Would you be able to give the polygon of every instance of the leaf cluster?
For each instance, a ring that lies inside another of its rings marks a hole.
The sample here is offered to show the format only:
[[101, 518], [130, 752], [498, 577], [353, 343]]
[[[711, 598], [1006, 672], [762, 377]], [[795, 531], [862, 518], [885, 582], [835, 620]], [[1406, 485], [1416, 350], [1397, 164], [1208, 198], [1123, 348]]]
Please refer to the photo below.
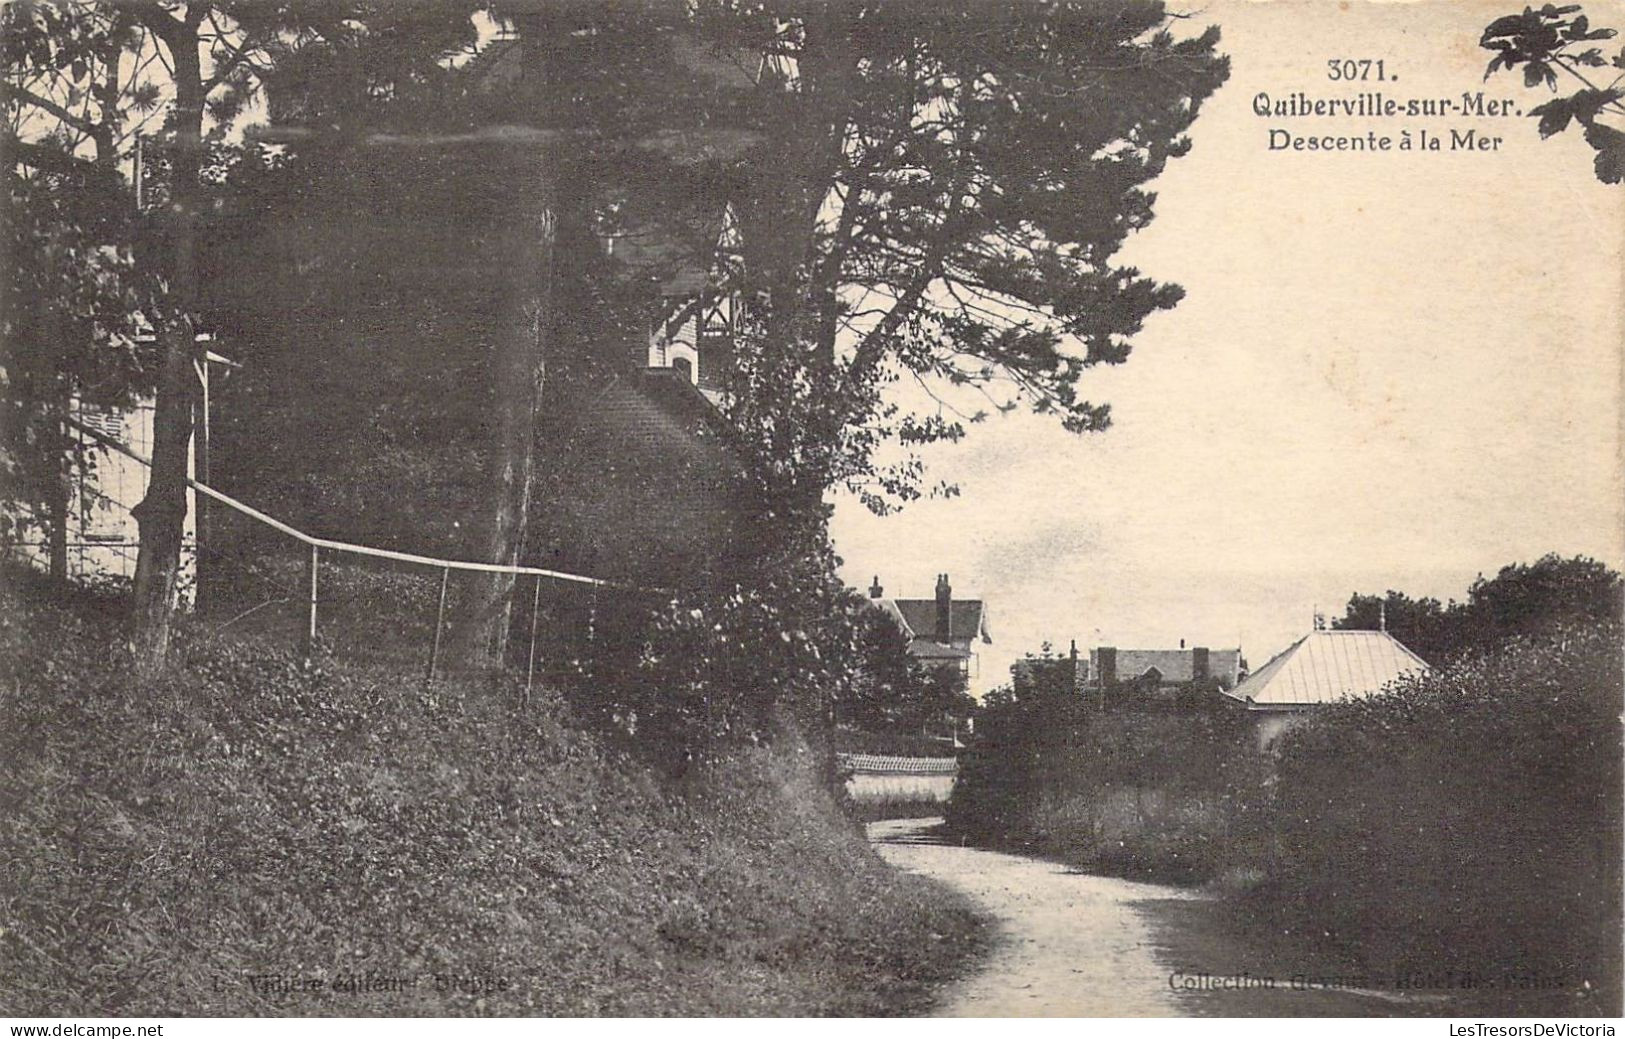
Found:
[[1621, 75], [1603, 87], [1593, 83], [1584, 70], [1608, 67], [1625, 71], [1625, 49], [1610, 58], [1599, 48], [1585, 44], [1617, 37], [1615, 28], [1593, 28], [1579, 5], [1545, 5], [1540, 8], [1526, 7], [1522, 13], [1495, 19], [1483, 32], [1479, 45], [1496, 53], [1487, 66], [1486, 77], [1501, 70], [1511, 71], [1522, 65], [1525, 87], [1544, 85], [1555, 93], [1560, 71], [1584, 85], [1571, 95], [1555, 98], [1531, 109], [1529, 114], [1539, 120], [1538, 127], [1542, 139], [1563, 131], [1572, 123], [1580, 124], [1585, 139], [1597, 153], [1593, 165], [1599, 181], [1618, 184], [1625, 179], [1625, 132], [1600, 120], [1602, 115], [1625, 116], [1625, 90], [1619, 86]]

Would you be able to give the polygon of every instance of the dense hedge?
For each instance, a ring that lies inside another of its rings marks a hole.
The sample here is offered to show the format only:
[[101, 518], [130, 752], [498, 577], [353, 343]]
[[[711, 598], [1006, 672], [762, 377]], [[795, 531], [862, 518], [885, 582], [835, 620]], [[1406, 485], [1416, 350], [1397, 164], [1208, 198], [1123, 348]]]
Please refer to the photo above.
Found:
[[1618, 1012], [1621, 920], [1621, 631], [1607, 623], [1511, 641], [1495, 652], [1400, 685], [1383, 697], [1328, 708], [1282, 738], [1272, 813], [1276, 842], [1264, 866], [1270, 883], [1255, 896], [1286, 923], [1310, 924], [1378, 971], [1449, 971], [1498, 983], [1595, 991]]
[[1100, 712], [1075, 696], [1000, 703], [977, 719], [978, 736], [965, 756], [947, 815], [951, 826], [974, 840], [1055, 854], [1079, 865], [1121, 874], [1184, 880], [1204, 880], [1224, 868], [1239, 847], [1254, 845], [1258, 823], [1255, 794], [1265, 780], [1264, 762], [1251, 749], [1248, 721], [1242, 712], [1217, 703], [1211, 708]]
[[1089, 868], [1184, 881], [1209, 881], [1246, 899], [1250, 914], [1280, 934], [1309, 935], [1374, 979], [1421, 978], [1424, 984], [1571, 993], [1574, 1012], [1619, 1012], [1622, 817], [1621, 632], [1618, 623], [1592, 623], [1510, 640], [1496, 650], [1397, 685], [1381, 696], [1318, 709], [1261, 754], [1245, 714], [1098, 712], [1074, 698], [996, 699], [965, 762], [948, 814], [951, 824], [974, 841], [1028, 847]]
[[937, 737], [924, 735], [918, 732], [906, 732], [863, 730], [842, 725], [836, 728], [832, 737], [835, 750], [847, 753], [936, 758], [956, 756], [956, 749], [952, 743]]
[[961, 901], [924, 880], [888, 870], [828, 794], [817, 758], [790, 732], [758, 747], [736, 747], [673, 777], [579, 729], [559, 700], [538, 695], [522, 713], [511, 690], [472, 680], [424, 684], [418, 672], [326, 664], [307, 674], [287, 650], [183, 633], [175, 665], [155, 683], [138, 685], [120, 661], [117, 631], [79, 609], [22, 602], [10, 587], [0, 600], [0, 1015], [517, 1014], [867, 1014], [911, 1011], [975, 946], [979, 925]]

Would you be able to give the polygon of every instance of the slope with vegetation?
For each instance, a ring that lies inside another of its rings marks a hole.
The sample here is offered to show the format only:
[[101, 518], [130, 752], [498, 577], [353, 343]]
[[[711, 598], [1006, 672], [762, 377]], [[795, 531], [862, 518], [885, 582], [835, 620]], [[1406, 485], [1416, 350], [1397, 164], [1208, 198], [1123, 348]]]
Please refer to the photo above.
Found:
[[769, 739], [669, 770], [652, 766], [629, 740], [586, 730], [557, 698], [537, 697], [521, 711], [511, 688], [487, 679], [424, 683], [395, 669], [321, 663], [307, 674], [288, 651], [184, 630], [173, 665], [148, 683], [133, 679], [112, 602], [36, 588], [14, 571], [0, 607], [3, 720], [0, 750], [0, 1013], [17, 1015], [726, 1014], [891, 1014], [920, 1008], [933, 985], [962, 967], [982, 942], [978, 917], [950, 894], [884, 867], [828, 792], [820, 760], [786, 723]]

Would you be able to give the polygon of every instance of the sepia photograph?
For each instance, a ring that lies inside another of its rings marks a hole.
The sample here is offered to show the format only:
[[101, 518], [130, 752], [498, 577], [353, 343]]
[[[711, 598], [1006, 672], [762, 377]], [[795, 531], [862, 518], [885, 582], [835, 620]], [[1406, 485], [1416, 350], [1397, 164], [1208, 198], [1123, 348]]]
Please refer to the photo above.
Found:
[[1452, 1036], [1612, 1036], [1625, 1010], [1625, 1], [1357, 0], [0, 0], [6, 202], [0, 222], [0, 1009], [10, 1036], [185, 1037], [211, 1019], [404, 1019], [1091, 1018], [1257, 1019], [1423, 1019]]

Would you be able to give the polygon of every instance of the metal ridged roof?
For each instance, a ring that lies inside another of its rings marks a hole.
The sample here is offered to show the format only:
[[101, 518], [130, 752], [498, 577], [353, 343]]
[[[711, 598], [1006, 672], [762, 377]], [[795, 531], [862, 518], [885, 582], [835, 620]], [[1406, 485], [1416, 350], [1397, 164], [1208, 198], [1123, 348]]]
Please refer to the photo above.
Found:
[[1428, 670], [1428, 665], [1386, 632], [1357, 630], [1316, 630], [1304, 636], [1243, 681], [1231, 694], [1260, 706], [1292, 706], [1321, 704], [1372, 696], [1398, 678]]

